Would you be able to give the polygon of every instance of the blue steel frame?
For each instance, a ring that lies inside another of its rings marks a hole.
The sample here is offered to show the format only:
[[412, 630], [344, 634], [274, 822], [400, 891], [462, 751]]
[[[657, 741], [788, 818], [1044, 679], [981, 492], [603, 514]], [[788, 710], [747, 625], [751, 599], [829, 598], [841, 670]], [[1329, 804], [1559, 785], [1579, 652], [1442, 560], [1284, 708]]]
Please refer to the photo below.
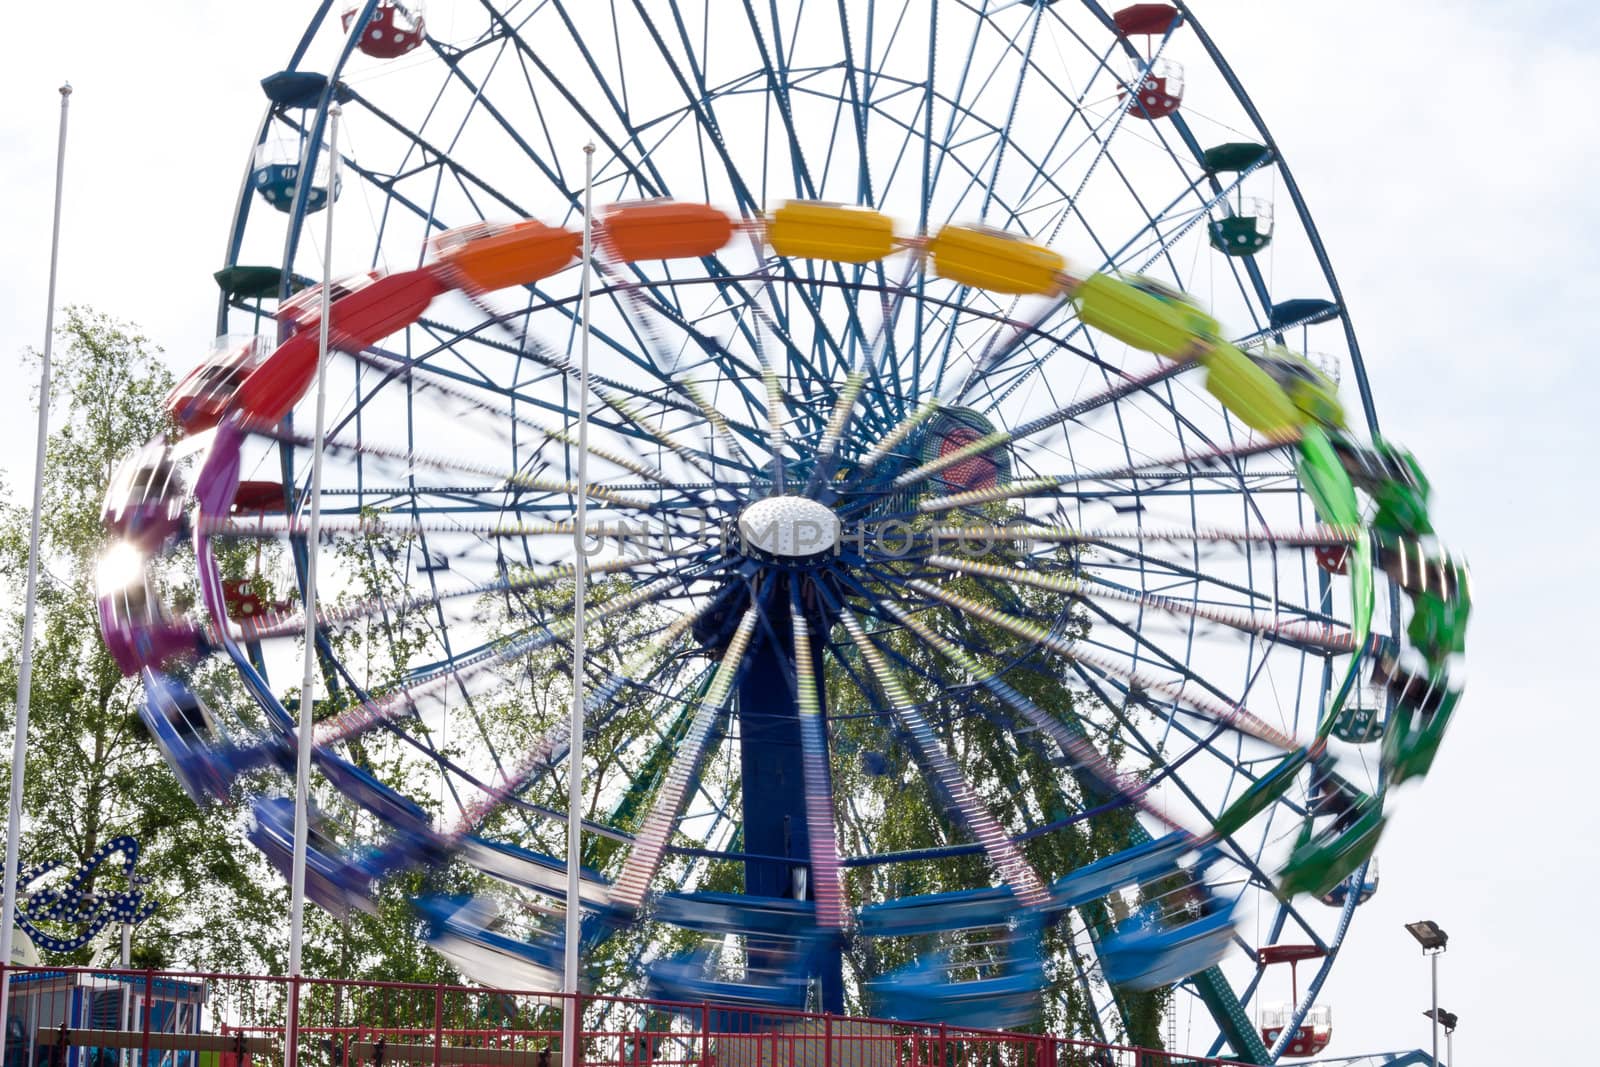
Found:
[[[1013, 323], [1013, 311], [984, 303], [966, 290], [935, 292], [927, 275], [897, 279], [883, 263], [858, 266], [780, 261], [753, 275], [733, 272], [715, 258], [702, 261], [704, 279], [658, 278], [636, 266], [615, 270], [597, 293], [618, 303], [631, 299], [625, 335], [598, 330], [596, 341], [665, 388], [679, 388], [660, 368], [647, 327], [638, 327], [639, 318], [656, 315], [700, 345], [711, 364], [724, 368], [743, 413], [727, 412], [727, 421], [737, 437], [758, 448], [763, 444], [763, 400], [749, 383], [759, 377], [759, 369], [727, 343], [698, 330], [681, 292], [696, 283], [711, 286], [726, 312], [734, 318], [736, 336], [759, 361], [774, 338], [786, 350], [791, 382], [801, 401], [793, 415], [804, 440], [819, 436], [825, 405], [844, 369], [854, 366], [878, 346], [850, 303], [832, 313], [843, 315], [842, 338], [827, 330], [815, 330], [807, 344], [796, 326], [806, 316], [822, 316], [828, 291], [849, 292], [891, 300], [896, 311], [906, 297], [912, 300], [915, 338], [942, 321], [945, 335], [928, 383], [922, 379], [928, 363], [917, 350], [901, 350], [892, 336], [882, 341], [882, 359], [871, 360], [876, 406], [857, 416], [881, 434], [909, 414], [919, 396], [948, 390], [959, 325], [963, 322]], [[850, 119], [835, 126], [833, 136], [853, 137], [856, 146], [855, 201], [869, 206], [878, 203], [878, 192], [893, 182], [911, 145], [919, 144], [920, 226], [923, 231], [936, 221], [929, 214], [942, 169], [956, 157], [955, 147], [977, 137], [994, 136], [998, 144], [984, 169], [968, 167], [967, 190], [982, 190], [980, 218], [987, 219], [992, 208], [1002, 208], [1001, 224], [1026, 230], [1029, 226], [1015, 205], [998, 202], [996, 192], [1008, 153], [1027, 158], [1024, 149], [1007, 136], [1022, 107], [1026, 82], [1044, 76], [1035, 52], [1050, 4], [1028, 4], [1032, 15], [1006, 46], [1022, 58], [1003, 105], [981, 114], [963, 99], [970, 80], [980, 80], [977, 31], [969, 39], [953, 95], [940, 94], [936, 77], [942, 53], [935, 45], [942, 17], [936, 4], [928, 25], [927, 75], [921, 86], [902, 82], [857, 62], [850, 33], [843, 33], [845, 88], [839, 100]], [[774, 101], [780, 130], [762, 132], [780, 139], [786, 147], [795, 194], [812, 198], [836, 187], [826, 184], [836, 142], [826, 144], [827, 162], [819, 173], [807, 157], [808, 139], [796, 120], [796, 101], [816, 91], [808, 84], [816, 72], [791, 67], [781, 20], [773, 12], [771, 41], [752, 3], [742, 5], [760, 58], [758, 68], [746, 77], [716, 84], [696, 58], [691, 32], [679, 10], [665, 29], [638, 7], [641, 30], [666, 58], [684, 99], [684, 119], [700, 128], [703, 167], [708, 141], [712, 163], [723, 166], [735, 207], [746, 214], [758, 213], [770, 199], [767, 173], [747, 180], [728, 148], [728, 134], [717, 114], [720, 106], [742, 94], [765, 94]], [[605, 151], [621, 162], [622, 177], [644, 195], [665, 194], [670, 183], [652, 154], [649, 125], [634, 125], [629, 118], [626, 84], [612, 89], [597, 56], [561, 3], [551, 5], [570, 32], [570, 43], [601, 87], [598, 109], [609, 109], [610, 119], [592, 111], [576, 91], [565, 88], [555, 70], [521, 35], [509, 16], [486, 4], [498, 32], [473, 45], [454, 49], [429, 40], [435, 56], [448, 70], [447, 82], [457, 81], [480, 95], [480, 106], [556, 190], [569, 212], [577, 207], [579, 192], [555, 160], [549, 160], [484, 93], [486, 85], [464, 69], [473, 52], [498, 44], [513, 49], [525, 75], [530, 68], [547, 78], [566, 104], [589, 125]], [[1159, 211], [1150, 211], [1109, 150], [1117, 132], [1129, 125], [1127, 109], [1097, 127], [1084, 118], [1088, 142], [1096, 145], [1094, 158], [1075, 191], [1058, 185], [1042, 166], [1067, 141], [1071, 120], [1040, 159], [1027, 159], [1037, 170], [1039, 187], [1052, 189], [1070, 204], [1055, 225], [1056, 233], [1078, 212], [1077, 202], [1098, 166], [1112, 168], [1121, 178], [1147, 225], [1140, 233], [1155, 234], [1154, 250], [1142, 267], [1161, 261], [1174, 273], [1182, 273], [1171, 255], [1174, 245], [1204, 218], [1207, 210], [1231, 193], [1249, 172], [1224, 183], [1211, 174], [1199, 178]], [[795, 788], [763, 794], [761, 805], [752, 807], [747, 789], [745, 819], [764, 828], [747, 827], [744, 848], [737, 850], [680, 848], [683, 854], [740, 859], [754, 882], [781, 896], [774, 861], [804, 854], [804, 834], [789, 834], [788, 846], [780, 851], [782, 825], [804, 810], [792, 759], [794, 740], [782, 726], [783, 737], [757, 743], [755, 731], [744, 735], [746, 765], [777, 762]], [[1269, 158], [1256, 166], [1271, 166], [1280, 175], [1336, 305], [1368, 429], [1376, 434], [1377, 422], [1370, 389], [1344, 299], [1311, 216], [1280, 152], [1232, 71], [1187, 8], [1155, 48], [1157, 58], [1177, 32], [1192, 32], [1271, 151]], [[531, 376], [553, 361], [529, 358], [530, 337], [506, 322], [492, 318], [468, 333], [441, 322], [424, 322], [421, 328], [435, 339], [431, 348], [391, 353], [398, 365], [416, 368], [466, 340], [522, 357]], [[1237, 997], [1218, 972], [1194, 979], [1222, 1031], [1213, 1052], [1227, 1039], [1238, 1056], [1262, 1062], [1282, 1049], [1264, 1050], [1253, 1030], [1240, 1032], [1239, 1022], [1262, 977], [1261, 969]], [[503, 195], [470, 169], [355, 90], [350, 105], [412, 140], [415, 150], [435, 158], [464, 191], [470, 185], [507, 212], [533, 215], [552, 206], [548, 198], [525, 204]], [[997, 353], [982, 375], [983, 393], [968, 395], [979, 377], [976, 364], [955, 395], [996, 407], [1037, 375], [1044, 359], [1020, 344], [1010, 350]], [[328, 105], [356, 48], [353, 34], [347, 38], [329, 75], [329, 86], [317, 108], [300, 119], [270, 107], [258, 128], [255, 144], [264, 144], [276, 122], [298, 131], [308, 147], [303, 173], [312, 173], [322, 141]], [[1029, 321], [1015, 323], [1024, 341], [1071, 353], [1106, 376], [1114, 371], [1074, 321], [1061, 319], [1068, 306], [1063, 302]], [[537, 394], [532, 386], [549, 378], [528, 379], [528, 388], [507, 388], [453, 369], [430, 366], [430, 373], [500, 397], [515, 411], [527, 406], [567, 417], [573, 408], [565, 393], [556, 401]], [[921, 89], [922, 99], [915, 111], [917, 123], [888, 117], [906, 132], [897, 156], [880, 159], [870, 151], [869, 124], [886, 119], [885, 103]], [[1180, 652], [1155, 646], [1112, 614], [1101, 611], [1097, 623], [1116, 630], [1184, 678], [1227, 700], [1224, 690], [1188, 668], [1194, 633]], [[499, 512], [503, 507], [467, 485], [456, 496], [434, 491], [435, 501], [424, 505], [414, 477], [409, 481], [408, 512], [415, 520], [431, 514]], [[415, 201], [395, 189], [395, 182], [349, 158], [344, 165], [350, 175], [383, 191], [385, 220], [391, 210], [415, 215], [437, 230], [452, 222], [433, 215], [434, 205]], [[309, 187], [299, 188], [283, 243], [283, 296], [299, 279], [295, 273]], [[792, 689], [793, 665], [775, 662], [745, 671], [740, 684], [743, 694], [768, 693]], [[694, 455], [730, 476], [706, 483], [714, 492], [732, 485], [757, 486], [763, 471], [727, 456], [695, 449]], [[1112, 708], [1146, 699], [1123, 682], [1074, 665], [1082, 684]], [[1163, 126], [1144, 126], [1173, 158], [1199, 160], [1203, 149], [1180, 110], [1168, 120], [1179, 145], [1168, 145]], [[1295, 1024], [1309, 1008], [1328, 974], [1356, 906], [1354, 893], [1340, 915], [1335, 934], [1326, 943], [1328, 954], [1298, 1007]], [[227, 246], [226, 263], [237, 264], [251, 216], [251, 190], [247, 168]], [[1268, 287], [1253, 258], [1227, 263], [1238, 283], [1263, 308], [1270, 307]], [[1220, 759], [1231, 758], [1217, 744], [1221, 729], [1201, 730], [1170, 716], [1165, 728]], [[576, 313], [575, 299], [533, 286], [526, 306], [556, 313], [570, 325]], [[1242, 478], [1237, 488], [1142, 490], [1136, 496], [1295, 492], [1292, 486], [1253, 485], [1247, 489]], [[332, 9], [332, 0], [323, 0], [287, 67], [297, 70]], [[1271, 922], [1273, 939], [1291, 922], [1319, 941], [1315, 928], [1288, 905], [1281, 906]], [[1130, 56], [1139, 54], [1127, 40], [1114, 40], [1077, 99], [1082, 104], [1117, 49]], [[1130, 252], [1143, 256], [1150, 248], [1134, 248], [1138, 233], [1116, 249], [1096, 244], [1105, 265], [1122, 265]], [[1146, 588], [1146, 567], [1156, 561], [1125, 552], [1125, 566], [1130, 574], [1128, 589]], [[1199, 206], [1187, 205], [1194, 215], [1171, 232], [1162, 234], [1161, 225], [1191, 195], [1201, 196]], [[325, 646], [325, 664], [331, 683], [361, 688]], [[1200, 443], [1209, 438], [1179, 412], [1172, 382], [1164, 384], [1164, 402]], [[1146, 737], [1130, 717], [1119, 723], [1147, 752], [1156, 752], [1167, 739]], [[619, 379], [601, 380], [621, 393], [666, 403], [654, 390], [642, 390]], [[1137, 463], [1120, 407], [1113, 403], [1128, 464]], [[1307, 619], [1331, 619], [1326, 579], [1320, 578], [1324, 607], [1304, 613]], [[1083, 6], [1108, 28], [1112, 25], [1108, 12], [1093, 0], [1084, 0]], [[683, 413], [695, 414], [695, 401], [681, 393], [667, 399]], [[1265, 879], [1249, 851], [1238, 849], [1236, 859], [1257, 877]], [[223, 294], [218, 318], [219, 332], [225, 332], [230, 310], [229, 294]], [[440, 624], [446, 640], [445, 663], [468, 653], [449, 647], [449, 633], [441, 614]], [[905, 857], [864, 856], [845, 859], [848, 864], [872, 864]], [[766, 641], [758, 645], [757, 660], [767, 659], [782, 642]], [[609, 429], [643, 439], [644, 435], [622, 421], [613, 421]], [[935, 112], [941, 106], [949, 109], [942, 136], [935, 132]], [[358, 507], [373, 500], [363, 481], [353, 493]], [[292, 483], [294, 467], [290, 448], [283, 449], [285, 478]], [[357, 406], [349, 428], [360, 438], [361, 407]], [[1283, 336], [1258, 323], [1258, 330], [1244, 337]], [[937, 854], [955, 856], [976, 846], [953, 846]], [[511, 468], [521, 467], [520, 445], [513, 443]], [[379, 0], [365, 0], [358, 27]], [[674, 59], [673, 35], [688, 59]], [[1192, 791], [1189, 795], [1199, 809], [1215, 815]], [[1197, 581], [1205, 575], [1197, 562], [1188, 574]], [[497, 329], [509, 338], [498, 342], [484, 335]], [[1060, 413], [1072, 410], [1071, 403], [1051, 402]], [[626, 136], [617, 136], [609, 123], [622, 123]], [[595, 823], [594, 829], [619, 838], [613, 829]], [[1164, 773], [1182, 788], [1182, 779], [1169, 768]], [[469, 783], [476, 781], [459, 767], [456, 776]], [[407, 406], [412, 404], [410, 378], [406, 379]], [[1183, 574], [1168, 561], [1161, 561], [1170, 573]], [[430, 570], [428, 589], [439, 594]], [[407, 434], [416, 435], [416, 423], [408, 421]], [[1247, 782], [1252, 773], [1242, 766], [1238, 771]], [[1208, 197], [1198, 194], [1201, 181], [1209, 190]], [[1148, 388], [1152, 396], [1162, 396], [1153, 382]], [[424, 533], [418, 551], [429, 552]], [[888, 96], [874, 96], [888, 82]], [[1092, 236], [1094, 227], [1078, 217]], [[978, 135], [962, 130], [976, 125]], [[1039, 378], [1034, 386], [1051, 388]], [[1086, 412], [1073, 409], [1073, 420]], [[865, 52], [872, 56], [870, 37]]]

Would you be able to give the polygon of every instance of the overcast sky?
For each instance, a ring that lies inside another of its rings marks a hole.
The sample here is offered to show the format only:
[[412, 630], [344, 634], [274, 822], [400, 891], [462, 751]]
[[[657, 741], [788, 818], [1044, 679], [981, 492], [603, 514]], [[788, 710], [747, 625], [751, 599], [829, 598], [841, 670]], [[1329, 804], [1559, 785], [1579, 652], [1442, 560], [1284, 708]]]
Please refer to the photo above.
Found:
[[[1597, 567], [1595, 465], [1600, 399], [1593, 352], [1579, 352], [1600, 290], [1596, 86], [1600, 81], [1600, 17], [1590, 3], [1319, 4], [1197, 0], [1195, 10], [1246, 86], [1298, 179], [1328, 247], [1354, 317], [1386, 433], [1415, 447], [1435, 487], [1434, 519], [1444, 539], [1473, 563], [1475, 603], [1468, 694], [1434, 771], [1422, 786], [1402, 789], [1382, 852], [1382, 889], [1359, 913], [1323, 1000], [1335, 1009], [1334, 1054], [1426, 1046], [1427, 967], [1401, 923], [1431, 917], [1451, 933], [1440, 1001], [1463, 1019], [1456, 1040], [1465, 1063], [1525, 1062], [1539, 1054], [1587, 1059], [1595, 944], [1587, 894], [1600, 880], [1600, 847], [1587, 778], [1600, 774], [1600, 724], [1581, 688], [1590, 683]], [[29, 491], [33, 419], [18, 355], [42, 340], [60, 80], [74, 84], [58, 303], [83, 302], [141, 325], [180, 370], [202, 355], [213, 333], [216, 269], [262, 98], [256, 79], [282, 66], [315, 6], [310, 0], [266, 4], [90, 2], [13, 4], [7, 14], [12, 47], [0, 75], [0, 182], [9, 211], [0, 278], [0, 462], [15, 499]]]

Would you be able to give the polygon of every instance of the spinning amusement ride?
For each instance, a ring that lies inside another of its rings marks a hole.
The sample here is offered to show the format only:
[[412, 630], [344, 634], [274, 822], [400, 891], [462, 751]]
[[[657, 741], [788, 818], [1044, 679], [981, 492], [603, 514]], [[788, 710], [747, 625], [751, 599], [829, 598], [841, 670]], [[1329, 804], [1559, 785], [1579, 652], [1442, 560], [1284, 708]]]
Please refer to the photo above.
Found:
[[[1135, 998], [1173, 987], [1165, 1012], [1210, 1027], [1211, 1047], [1256, 1063], [1321, 1050], [1330, 1034], [1317, 998], [1357, 909], [1378, 888], [1374, 852], [1395, 785], [1426, 774], [1457, 702], [1469, 588], [1428, 523], [1428, 484], [1410, 453], [1383, 439], [1337, 280], [1287, 166], [1228, 66], [1189, 11], [1162, 4], [1033, 3], [721, 4], [366, 3], [342, 16], [324, 2], [269, 95], [227, 243], [217, 345], [169, 399], [177, 430], [128, 458], [106, 498], [114, 546], [100, 592], [104, 635], [124, 670], [144, 676], [147, 723], [197, 802], [250, 806], [254, 841], [280, 870], [289, 867], [299, 643], [312, 451], [306, 411], [324, 325], [319, 210], [335, 210], [329, 349], [318, 638], [317, 800], [307, 894], [331, 911], [359, 908], [403, 875], [476, 892], [414, 901], [432, 944], [469, 977], [511, 989], [553, 988], [560, 970], [567, 682], [571, 640], [584, 142], [596, 144], [587, 506], [590, 562], [583, 951], [607, 966], [592, 980], [685, 1001], [842, 1010], [977, 1026], [1025, 1025], [1046, 1002], [1102, 1037], [1121, 1033]], [[342, 107], [336, 169], [324, 143], [333, 105]]]

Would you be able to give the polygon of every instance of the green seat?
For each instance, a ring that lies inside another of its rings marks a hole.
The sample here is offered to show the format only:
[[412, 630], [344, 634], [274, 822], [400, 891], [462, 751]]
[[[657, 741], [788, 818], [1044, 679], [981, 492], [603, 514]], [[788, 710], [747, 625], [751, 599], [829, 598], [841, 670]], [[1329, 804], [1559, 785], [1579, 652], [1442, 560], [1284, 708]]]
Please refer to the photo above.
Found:
[[1272, 230], [1270, 221], [1248, 215], [1232, 215], [1210, 221], [1208, 228], [1211, 246], [1229, 256], [1239, 257], [1252, 255], [1270, 245]]
[[1430, 664], [1441, 666], [1451, 654], [1464, 653], [1467, 624], [1471, 614], [1471, 602], [1464, 585], [1452, 596], [1421, 592], [1412, 594], [1413, 616], [1407, 628], [1407, 636], [1412, 644]]
[[1199, 308], [1192, 298], [1159, 282], [1142, 276], [1095, 274], [1084, 280], [1072, 295], [1083, 323], [1131, 345], [1172, 359], [1184, 355], [1198, 342], [1214, 340], [1219, 336], [1220, 328], [1216, 320]]
[[1217, 819], [1213, 831], [1219, 836], [1227, 836], [1236, 832], [1285, 793], [1294, 782], [1299, 771], [1308, 761], [1309, 749], [1304, 746], [1292, 752], [1249, 786]]
[[1372, 519], [1372, 527], [1377, 533], [1413, 537], [1429, 535], [1434, 532], [1428, 513], [1428, 492], [1426, 488], [1397, 481], [1374, 487], [1369, 493], [1377, 506]]
[[1380, 799], [1363, 795], [1357, 803], [1358, 813], [1353, 820], [1333, 822], [1320, 831], [1314, 831], [1312, 820], [1306, 823], [1288, 860], [1279, 875], [1279, 893], [1286, 899], [1303, 893], [1324, 896], [1362, 865], [1373, 854], [1386, 822]]
[[1361, 519], [1360, 508], [1351, 479], [1341, 465], [1327, 435], [1317, 427], [1305, 427], [1300, 443], [1297, 469], [1301, 482], [1311, 499], [1322, 522], [1340, 526], [1359, 526]]
[[1391, 784], [1424, 777], [1429, 770], [1459, 702], [1462, 691], [1456, 689], [1446, 689], [1431, 715], [1409, 707], [1397, 707], [1383, 744], [1383, 762]]

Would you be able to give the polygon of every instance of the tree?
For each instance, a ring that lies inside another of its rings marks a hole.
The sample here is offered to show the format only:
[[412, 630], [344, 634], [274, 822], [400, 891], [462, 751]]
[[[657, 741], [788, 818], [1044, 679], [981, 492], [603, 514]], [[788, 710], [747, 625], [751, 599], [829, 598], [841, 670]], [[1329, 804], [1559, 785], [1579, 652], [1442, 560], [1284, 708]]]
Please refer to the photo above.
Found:
[[[24, 868], [53, 859], [79, 864], [115, 835], [131, 834], [144, 848], [139, 872], [153, 878], [147, 890], [161, 905], [135, 938], [134, 959], [141, 966], [245, 964], [257, 920], [269, 902], [254, 879], [253, 864], [228, 845], [233, 828], [193, 806], [164, 764], [138, 720], [139, 682], [123, 677], [100, 640], [94, 590], [95, 567], [105, 540], [98, 510], [112, 471], [122, 457], [167, 427], [161, 401], [173, 382], [155, 347], [133, 327], [86, 308], [68, 307], [60, 327], [51, 403], [56, 428], [49, 438], [45, 475], [27, 773], [24, 785], [25, 828], [21, 851]], [[8, 601], [0, 655], [0, 689], [15, 692], [27, 545], [28, 511], [7, 499], [0, 506], [0, 575]], [[61, 962], [87, 962], [88, 948]]]

